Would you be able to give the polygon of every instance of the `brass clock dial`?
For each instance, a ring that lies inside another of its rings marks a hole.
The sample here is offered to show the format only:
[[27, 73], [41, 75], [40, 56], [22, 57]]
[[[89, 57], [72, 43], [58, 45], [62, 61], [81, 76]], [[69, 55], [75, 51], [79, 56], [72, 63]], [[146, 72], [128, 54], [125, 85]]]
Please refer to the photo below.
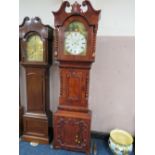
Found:
[[31, 35], [28, 39], [27, 43], [26, 52], [26, 57], [27, 61], [43, 61], [43, 43], [39, 35]]

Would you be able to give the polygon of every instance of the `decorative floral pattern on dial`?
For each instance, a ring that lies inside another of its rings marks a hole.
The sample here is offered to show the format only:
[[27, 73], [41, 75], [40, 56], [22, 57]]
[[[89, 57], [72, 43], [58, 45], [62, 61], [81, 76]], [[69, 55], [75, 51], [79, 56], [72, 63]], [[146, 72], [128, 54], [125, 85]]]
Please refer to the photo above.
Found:
[[64, 44], [65, 54], [68, 55], [68, 54], [71, 55], [84, 55], [86, 54], [87, 42], [87, 33], [85, 27], [81, 22], [75, 21], [71, 23], [70, 23], [66, 30], [65, 35], [65, 40]]
[[66, 36], [65, 45], [65, 50], [71, 54], [76, 55], [78, 55], [82, 53], [86, 50], [86, 40], [84, 36], [79, 32], [71, 32]]

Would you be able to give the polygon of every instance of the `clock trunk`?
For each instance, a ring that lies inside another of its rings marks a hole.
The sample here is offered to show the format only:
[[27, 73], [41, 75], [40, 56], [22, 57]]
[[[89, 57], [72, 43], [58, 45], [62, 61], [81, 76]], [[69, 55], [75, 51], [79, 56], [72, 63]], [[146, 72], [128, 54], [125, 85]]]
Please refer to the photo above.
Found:
[[58, 108], [62, 110], [76, 111], [87, 112], [88, 112], [88, 103], [89, 79], [89, 75], [90, 69], [89, 64], [86, 63], [85, 65], [83, 64], [77, 63], [79, 64], [69, 63], [61, 63], [60, 70], [60, 91], [59, 104]]

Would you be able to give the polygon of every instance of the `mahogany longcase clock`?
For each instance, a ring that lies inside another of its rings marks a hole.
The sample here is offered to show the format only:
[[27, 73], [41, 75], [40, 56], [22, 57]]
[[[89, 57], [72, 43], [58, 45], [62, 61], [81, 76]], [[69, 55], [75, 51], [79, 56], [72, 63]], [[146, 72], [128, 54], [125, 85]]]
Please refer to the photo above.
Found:
[[21, 65], [24, 66], [26, 74], [26, 82], [27, 104], [27, 109], [23, 117], [24, 125], [24, 132], [22, 138], [27, 141], [30, 141], [40, 143], [49, 143], [49, 125], [51, 124], [52, 114], [49, 109], [49, 69], [50, 65], [52, 62], [52, 38], [53, 30], [50, 26], [44, 25], [41, 22], [40, 18], [36, 17], [31, 19], [27, 17], [24, 20], [22, 25], [20, 25], [20, 33], [21, 55]]
[[91, 65], [95, 58], [95, 51], [96, 35], [98, 27], [98, 23], [100, 12], [100, 10], [95, 10], [89, 1], [87, 0], [82, 2], [82, 5], [76, 2], [72, 5], [67, 1], [63, 2], [60, 8], [57, 12], [53, 12], [54, 16], [55, 24], [55, 49], [54, 54], [56, 58], [59, 62], [60, 74], [60, 93], [58, 111], [54, 115], [54, 148], [62, 148], [77, 151], [87, 152], [85, 153], [89, 155], [90, 145], [90, 136], [91, 116], [91, 112], [88, 108], [88, 100], [89, 80], [89, 76]]

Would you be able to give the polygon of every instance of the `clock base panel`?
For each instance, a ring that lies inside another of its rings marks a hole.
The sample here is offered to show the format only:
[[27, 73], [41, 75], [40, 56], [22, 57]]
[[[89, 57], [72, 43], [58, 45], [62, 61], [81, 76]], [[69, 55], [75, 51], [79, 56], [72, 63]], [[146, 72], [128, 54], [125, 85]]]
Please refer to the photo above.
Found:
[[74, 112], [58, 110], [54, 115], [54, 148], [59, 149], [64, 149], [73, 151], [84, 152], [88, 155], [90, 152], [90, 147], [91, 139], [90, 135], [91, 117], [91, 112], [85, 113], [78, 112]]
[[50, 122], [47, 120], [49, 120], [47, 116], [45, 115], [47, 114], [27, 114], [27, 113], [23, 116], [24, 128], [24, 133], [22, 137], [22, 140], [30, 142], [34, 142], [42, 144], [49, 144], [49, 126]]

